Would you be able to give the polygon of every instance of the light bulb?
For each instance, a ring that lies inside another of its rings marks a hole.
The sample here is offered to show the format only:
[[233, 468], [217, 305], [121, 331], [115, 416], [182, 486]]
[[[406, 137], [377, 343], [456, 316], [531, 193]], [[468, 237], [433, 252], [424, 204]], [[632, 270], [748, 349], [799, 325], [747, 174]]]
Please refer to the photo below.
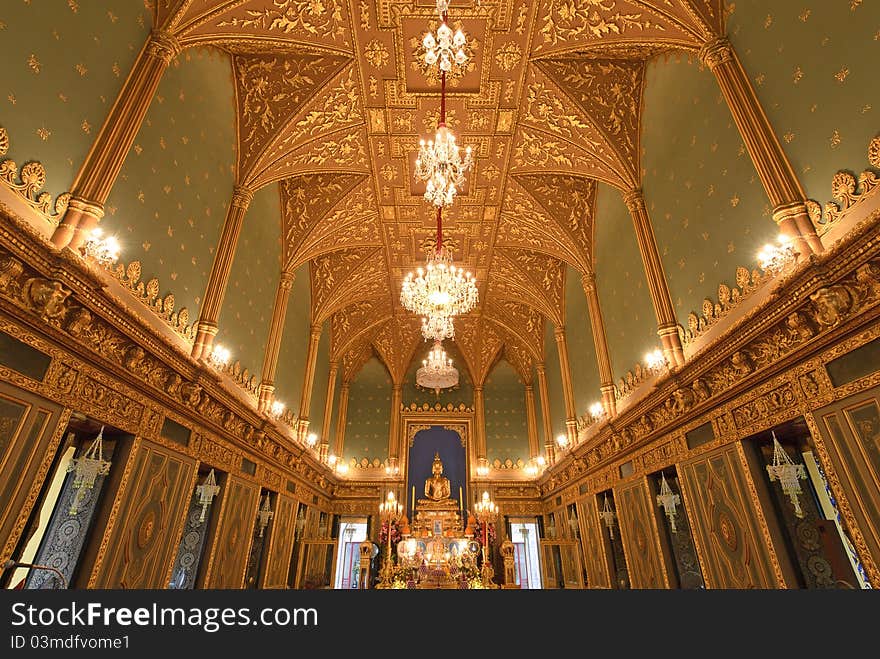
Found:
[[423, 39], [423, 44], [424, 48], [428, 51], [434, 50], [436, 47], [436, 42], [432, 34], [430, 33], [426, 33]]

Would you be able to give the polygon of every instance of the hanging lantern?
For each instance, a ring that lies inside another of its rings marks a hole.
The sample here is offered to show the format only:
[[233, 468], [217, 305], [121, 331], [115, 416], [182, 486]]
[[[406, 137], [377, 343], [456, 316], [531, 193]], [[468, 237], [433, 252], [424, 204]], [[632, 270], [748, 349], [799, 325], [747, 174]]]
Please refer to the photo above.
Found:
[[607, 494], [604, 497], [603, 509], [599, 513], [599, 515], [609, 530], [610, 539], [614, 539], [613, 527], [616, 514], [611, 507]]
[[204, 521], [207, 509], [211, 504], [214, 497], [220, 492], [220, 486], [216, 484], [215, 473], [213, 467], [202, 484], [196, 487], [196, 494], [202, 507], [199, 519], [199, 523]]
[[766, 465], [771, 482], [778, 480], [782, 487], [783, 493], [789, 497], [794, 507], [796, 516], [800, 518], [805, 517], [798, 496], [802, 491], [798, 480], [806, 480], [806, 472], [803, 465], [794, 463], [787, 453], [779, 443], [774, 432], [772, 432], [773, 444], [773, 452], [772, 465]]
[[87, 490], [92, 489], [98, 476], [103, 476], [109, 473], [111, 462], [103, 460], [103, 434], [104, 426], [102, 426], [97, 436], [87, 451], [78, 458], [74, 458], [68, 467], [68, 472], [75, 472], [72, 486], [76, 491], [69, 511], [71, 515], [76, 515], [80, 504], [85, 496]]
[[269, 496], [267, 493], [264, 498], [258, 514], [259, 537], [263, 537], [265, 529], [274, 514], [270, 506]]
[[676, 506], [680, 504], [680, 495], [674, 493], [671, 489], [665, 478], [665, 474], [661, 473], [661, 483], [660, 492], [657, 496], [658, 505], [664, 508], [664, 512], [669, 520], [672, 533], [677, 533], [675, 521], [677, 513]]

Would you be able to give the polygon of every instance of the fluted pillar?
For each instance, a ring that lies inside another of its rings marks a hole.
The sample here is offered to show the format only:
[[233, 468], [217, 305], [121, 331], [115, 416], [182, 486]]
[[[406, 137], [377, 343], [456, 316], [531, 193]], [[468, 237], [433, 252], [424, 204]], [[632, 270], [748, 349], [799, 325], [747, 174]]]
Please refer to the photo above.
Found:
[[218, 330], [218, 321], [224, 299], [242, 225], [248, 207], [253, 197], [253, 192], [245, 186], [235, 186], [216, 249], [196, 328], [196, 336], [191, 355], [196, 359], [207, 357], [211, 353], [213, 342]]
[[645, 204], [641, 189], [633, 189], [622, 196], [631, 214], [642, 259], [649, 291], [657, 320], [657, 332], [661, 342], [662, 351], [668, 362], [672, 367], [683, 365], [685, 361], [671, 297], [652, 226]]
[[329, 364], [327, 389], [322, 427], [322, 437], [320, 453], [324, 458], [329, 451], [330, 431], [333, 409], [333, 401], [335, 393], [335, 388], [338, 370], [338, 362], [332, 359]]
[[105, 203], [137, 134], [164, 72], [171, 61], [180, 51], [180, 45], [173, 35], [164, 31], [154, 30], [143, 47], [80, 168], [71, 189], [72, 195], [67, 211], [52, 236], [52, 241], [59, 249], [68, 246], [72, 249], [78, 249], [103, 217]]
[[315, 324], [311, 326], [304, 379], [301, 396], [300, 408], [298, 424], [297, 428], [299, 439], [304, 440], [308, 431], [309, 421], [309, 413], [316, 366], [318, 348], [322, 329], [321, 324]]
[[554, 440], [552, 434], [552, 426], [549, 397], [545, 368], [543, 363], [536, 363], [536, 371], [538, 379], [540, 401], [542, 413], [542, 418], [546, 459], [551, 465], [555, 460], [555, 449]]
[[485, 420], [485, 406], [483, 385], [474, 385], [474, 392], [475, 430], [475, 451], [478, 464], [482, 464], [488, 466], [487, 459], [486, 433]]
[[391, 414], [389, 426], [389, 432], [388, 455], [390, 463], [394, 463], [399, 459], [400, 451], [400, 409], [402, 401], [402, 383], [392, 383], [391, 410]]
[[532, 383], [525, 385], [525, 396], [529, 450], [530, 458], [535, 458], [540, 455], [540, 451], [535, 403], [534, 391]]
[[334, 453], [337, 457], [341, 459], [344, 448], [344, 443], [347, 420], [347, 413], [350, 385], [349, 381], [343, 381], [340, 390], [340, 395], [335, 436]]
[[581, 278], [587, 302], [592, 334], [594, 342], [600, 380], [600, 388], [602, 396], [602, 403], [606, 416], [611, 419], [616, 413], [616, 401], [614, 393], [613, 372], [607, 345], [607, 337], [596, 285], [594, 273], [589, 273]]
[[823, 251], [823, 246], [807, 213], [805, 204], [806, 196], [801, 184], [779, 141], [766, 115], [734, 48], [727, 37], [718, 37], [704, 45], [700, 51], [700, 59], [714, 74], [773, 208], [773, 218], [781, 232], [794, 240], [799, 252], [805, 256]]
[[566, 432], [569, 442], [569, 446], [573, 446], [577, 440], [576, 415], [576, 405], [574, 399], [570, 366], [568, 357], [567, 344], [565, 333], [565, 328], [562, 326], [557, 326], [554, 332], [559, 358], [562, 381], [564, 401], [566, 413]]
[[262, 413], [268, 410], [273, 400], [275, 388], [275, 377], [285, 323], [286, 313], [294, 277], [293, 272], [282, 272], [276, 292], [269, 332], [267, 340], [261, 374], [261, 383], [259, 389], [258, 411]]

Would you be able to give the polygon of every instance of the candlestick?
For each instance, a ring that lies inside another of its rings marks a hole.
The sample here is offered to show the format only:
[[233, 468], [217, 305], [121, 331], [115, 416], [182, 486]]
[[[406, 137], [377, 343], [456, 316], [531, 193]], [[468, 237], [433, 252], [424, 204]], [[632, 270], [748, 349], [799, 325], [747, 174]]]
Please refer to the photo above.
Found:
[[463, 487], [459, 486], [459, 497], [460, 507], [463, 517], [464, 507], [462, 491], [462, 488]]
[[412, 494], [410, 503], [411, 509], [411, 519], [414, 519], [414, 515], [415, 495], [415, 485], [413, 485], [412, 488]]

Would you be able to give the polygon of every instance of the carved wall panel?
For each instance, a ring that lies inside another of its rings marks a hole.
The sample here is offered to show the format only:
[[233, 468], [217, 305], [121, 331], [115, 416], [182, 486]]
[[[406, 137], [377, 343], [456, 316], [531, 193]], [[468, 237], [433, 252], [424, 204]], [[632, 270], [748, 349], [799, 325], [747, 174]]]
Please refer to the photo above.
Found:
[[128, 457], [119, 490], [115, 494], [115, 502], [88, 586], [94, 588], [163, 588], [167, 586], [191, 492], [195, 484], [196, 460], [143, 439], [137, 439]]
[[268, 550], [267, 560], [261, 587], [266, 589], [281, 588], [286, 588], [288, 581], [293, 546], [297, 506], [297, 501], [290, 497], [279, 494], [272, 523], [273, 527]]
[[595, 495], [591, 495], [578, 502], [578, 517], [581, 533], [585, 566], [587, 571], [587, 588], [612, 588], [611, 576], [611, 565], [599, 520], [597, 503]]
[[70, 414], [59, 406], [15, 387], [3, 380], [0, 384], [0, 538], [2, 542], [2, 556], [7, 557], [12, 555], [46, 475]]
[[637, 588], [670, 588], [670, 581], [666, 561], [661, 549], [655, 517], [645, 479], [641, 478], [631, 483], [616, 488], [614, 497], [617, 505], [618, 519], [632, 587]]
[[822, 459], [827, 468], [829, 460], [838, 483], [832, 482], [832, 487], [843, 495], [860, 533], [854, 533], [856, 545], [869, 576], [874, 584], [880, 579], [880, 386], [838, 401], [815, 412], [814, 417], [820, 436], [816, 438]]
[[754, 487], [739, 455], [742, 448], [735, 444], [722, 447], [681, 464], [678, 471], [689, 517], [699, 552], [704, 564], [704, 577], [708, 588], [786, 588], [766, 526], [761, 522], [756, 505]]
[[260, 490], [259, 485], [230, 476], [227, 480], [218, 531], [215, 535], [209, 563], [205, 579], [205, 588], [242, 588], [250, 550], [252, 532], [254, 527], [259, 502]]

